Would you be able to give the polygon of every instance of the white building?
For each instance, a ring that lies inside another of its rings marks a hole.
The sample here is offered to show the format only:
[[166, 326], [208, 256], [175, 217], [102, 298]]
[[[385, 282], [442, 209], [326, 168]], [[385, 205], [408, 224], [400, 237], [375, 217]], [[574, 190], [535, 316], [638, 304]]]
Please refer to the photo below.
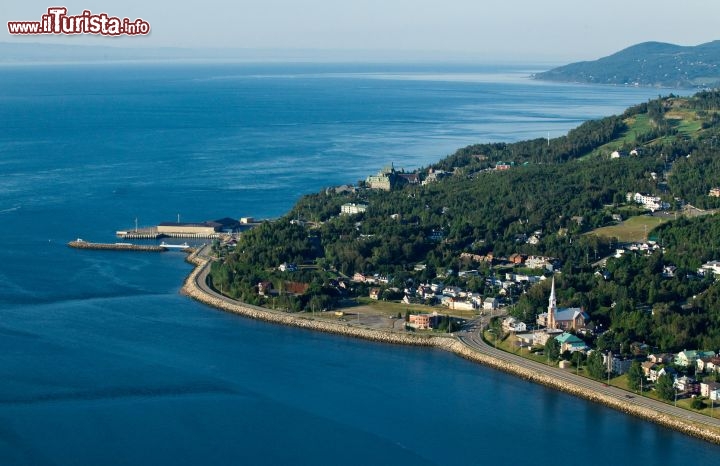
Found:
[[497, 299], [493, 297], [487, 297], [483, 302], [483, 309], [486, 310], [492, 310], [497, 309], [499, 304]]
[[700, 269], [698, 269], [698, 274], [704, 275], [710, 271], [716, 275], [720, 275], [720, 261], [715, 260], [706, 263], [702, 265]]
[[660, 197], [656, 196], [645, 195], [640, 193], [636, 193], [633, 195], [632, 193], [628, 193], [627, 199], [642, 205], [646, 208], [652, 211], [669, 209], [670, 205], [666, 202], [663, 202]]
[[364, 204], [346, 203], [341, 206], [341, 215], [353, 215], [362, 213], [366, 212], [368, 206]]
[[527, 326], [524, 322], [518, 321], [515, 317], [509, 316], [504, 319], [502, 323], [502, 327], [504, 331], [509, 332], [527, 332]]

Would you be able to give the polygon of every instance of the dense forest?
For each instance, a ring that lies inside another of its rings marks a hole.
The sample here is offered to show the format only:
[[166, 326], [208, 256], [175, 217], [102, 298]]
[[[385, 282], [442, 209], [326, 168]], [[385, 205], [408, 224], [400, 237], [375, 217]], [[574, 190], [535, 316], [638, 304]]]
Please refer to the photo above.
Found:
[[[402, 288], [441, 277], [444, 281], [488, 296], [496, 292], [486, 279], [504, 270], [501, 259], [516, 253], [553, 257], [559, 265], [558, 294], [560, 306], [583, 306], [598, 329], [610, 329], [596, 343], [601, 347], [617, 347], [630, 342], [644, 342], [665, 350], [720, 347], [720, 290], [712, 276], [698, 276], [697, 269], [706, 261], [720, 259], [720, 220], [712, 215], [685, 219], [681, 210], [689, 204], [702, 209], [720, 208], [720, 198], [707, 196], [710, 189], [720, 184], [720, 92], [704, 91], [690, 98], [664, 97], [630, 108], [623, 114], [585, 123], [558, 139], [471, 145], [420, 171], [421, 179], [436, 171], [448, 176], [424, 185], [410, 184], [388, 191], [369, 189], [361, 184], [352, 190], [327, 190], [302, 197], [286, 216], [242, 234], [235, 249], [214, 265], [212, 275], [213, 286], [247, 302], [284, 307], [291, 310], [331, 308], [345, 295], [367, 291], [363, 288], [337, 286], [357, 272], [388, 277], [387, 288]], [[625, 218], [646, 213], [641, 207], [628, 200], [627, 194], [637, 192], [659, 196], [681, 215], [651, 232], [662, 247], [651, 254], [637, 253], [611, 257], [620, 241], [592, 234], [596, 228], [617, 223], [618, 216]], [[510, 300], [513, 314], [529, 322], [547, 306], [548, 283], [538, 285]], [[286, 293], [271, 302], [257, 293], [259, 282], [272, 282], [276, 290], [302, 283], [308, 286], [303, 293]], [[340, 206], [347, 203], [368, 205], [364, 213], [340, 216]], [[297, 264], [299, 270], [279, 272], [281, 263]], [[478, 273], [462, 279], [457, 272], [476, 269]], [[486, 262], [471, 258], [489, 255], [496, 259]], [[509, 170], [494, 169], [502, 161]], [[610, 256], [602, 267], [596, 261]], [[609, 158], [614, 150], [623, 157]]]

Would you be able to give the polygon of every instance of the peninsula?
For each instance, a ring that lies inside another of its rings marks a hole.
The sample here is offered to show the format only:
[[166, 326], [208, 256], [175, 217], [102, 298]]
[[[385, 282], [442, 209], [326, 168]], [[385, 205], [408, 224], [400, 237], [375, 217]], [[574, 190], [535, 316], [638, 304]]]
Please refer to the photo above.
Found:
[[187, 294], [207, 304], [257, 319], [385, 342], [437, 346], [466, 357], [611, 406], [720, 444], [720, 429], [714, 403], [720, 395], [720, 312], [716, 305], [720, 292], [720, 253], [715, 246], [720, 229], [720, 187], [714, 185], [720, 177], [716, 143], [720, 134], [720, 92], [704, 91], [690, 98], [664, 97], [630, 108], [621, 115], [585, 123], [561, 138], [468, 146], [428, 168], [409, 173], [390, 165], [356, 186], [335, 187], [300, 199], [285, 217], [261, 224], [241, 235], [222, 237], [189, 257], [197, 266], [184, 285]]
[[562, 66], [534, 75], [535, 79], [549, 81], [618, 85], [626, 85], [681, 88], [716, 88], [720, 82], [720, 40], [694, 46], [685, 46], [656, 42], [645, 42], [627, 48], [609, 56], [592, 61], [578, 62]]

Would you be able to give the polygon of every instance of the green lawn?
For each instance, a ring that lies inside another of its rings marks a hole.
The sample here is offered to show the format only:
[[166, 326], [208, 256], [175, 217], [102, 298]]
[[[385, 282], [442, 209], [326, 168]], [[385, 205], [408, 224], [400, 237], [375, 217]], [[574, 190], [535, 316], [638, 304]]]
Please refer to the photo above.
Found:
[[649, 132], [652, 128], [648, 114], [642, 114], [626, 120], [626, 124], [628, 125], [628, 129], [619, 141], [623, 143], [635, 143], [637, 140], [637, 136]]
[[602, 237], [610, 238], [615, 237], [622, 242], [636, 242], [645, 241], [648, 234], [656, 227], [670, 220], [668, 217], [659, 217], [644, 215], [639, 215], [628, 219], [620, 224], [599, 228], [590, 233]]
[[417, 304], [406, 304], [401, 302], [374, 300], [367, 297], [357, 298], [357, 303], [371, 308], [381, 314], [389, 316], [395, 316], [399, 313], [404, 317], [406, 310], [416, 313], [431, 313], [435, 311], [439, 314], [443, 315], [447, 314], [454, 317], [459, 317], [469, 319], [477, 316], [477, 312], [471, 311], [451, 310], [445, 307], [437, 306], [429, 306]]

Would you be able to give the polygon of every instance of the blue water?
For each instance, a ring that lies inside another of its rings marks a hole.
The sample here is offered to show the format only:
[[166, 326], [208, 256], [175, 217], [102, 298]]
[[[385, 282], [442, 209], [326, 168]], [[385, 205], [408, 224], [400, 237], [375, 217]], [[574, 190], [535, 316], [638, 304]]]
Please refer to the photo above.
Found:
[[689, 457], [698, 464], [716, 464], [719, 448], [572, 397], [540, 387], [435, 350], [388, 346], [255, 322], [206, 308], [177, 293], [189, 269], [181, 253], [145, 254], [70, 250], [64, 243], [77, 237], [98, 241], [114, 241], [114, 230], [177, 219], [202, 221], [227, 216], [279, 217], [301, 194], [361, 179], [390, 162], [409, 169], [426, 165], [468, 143], [559, 136], [582, 121], [614, 113], [658, 95], [658, 90], [536, 83], [524, 78], [532, 68], [335, 65], [130, 65], [6, 67], [0, 69], [0, 389], [0, 464], [431, 464], [441, 465], [500, 464], [516, 461], [545, 464], [571, 458], [589, 464], [679, 463]]

